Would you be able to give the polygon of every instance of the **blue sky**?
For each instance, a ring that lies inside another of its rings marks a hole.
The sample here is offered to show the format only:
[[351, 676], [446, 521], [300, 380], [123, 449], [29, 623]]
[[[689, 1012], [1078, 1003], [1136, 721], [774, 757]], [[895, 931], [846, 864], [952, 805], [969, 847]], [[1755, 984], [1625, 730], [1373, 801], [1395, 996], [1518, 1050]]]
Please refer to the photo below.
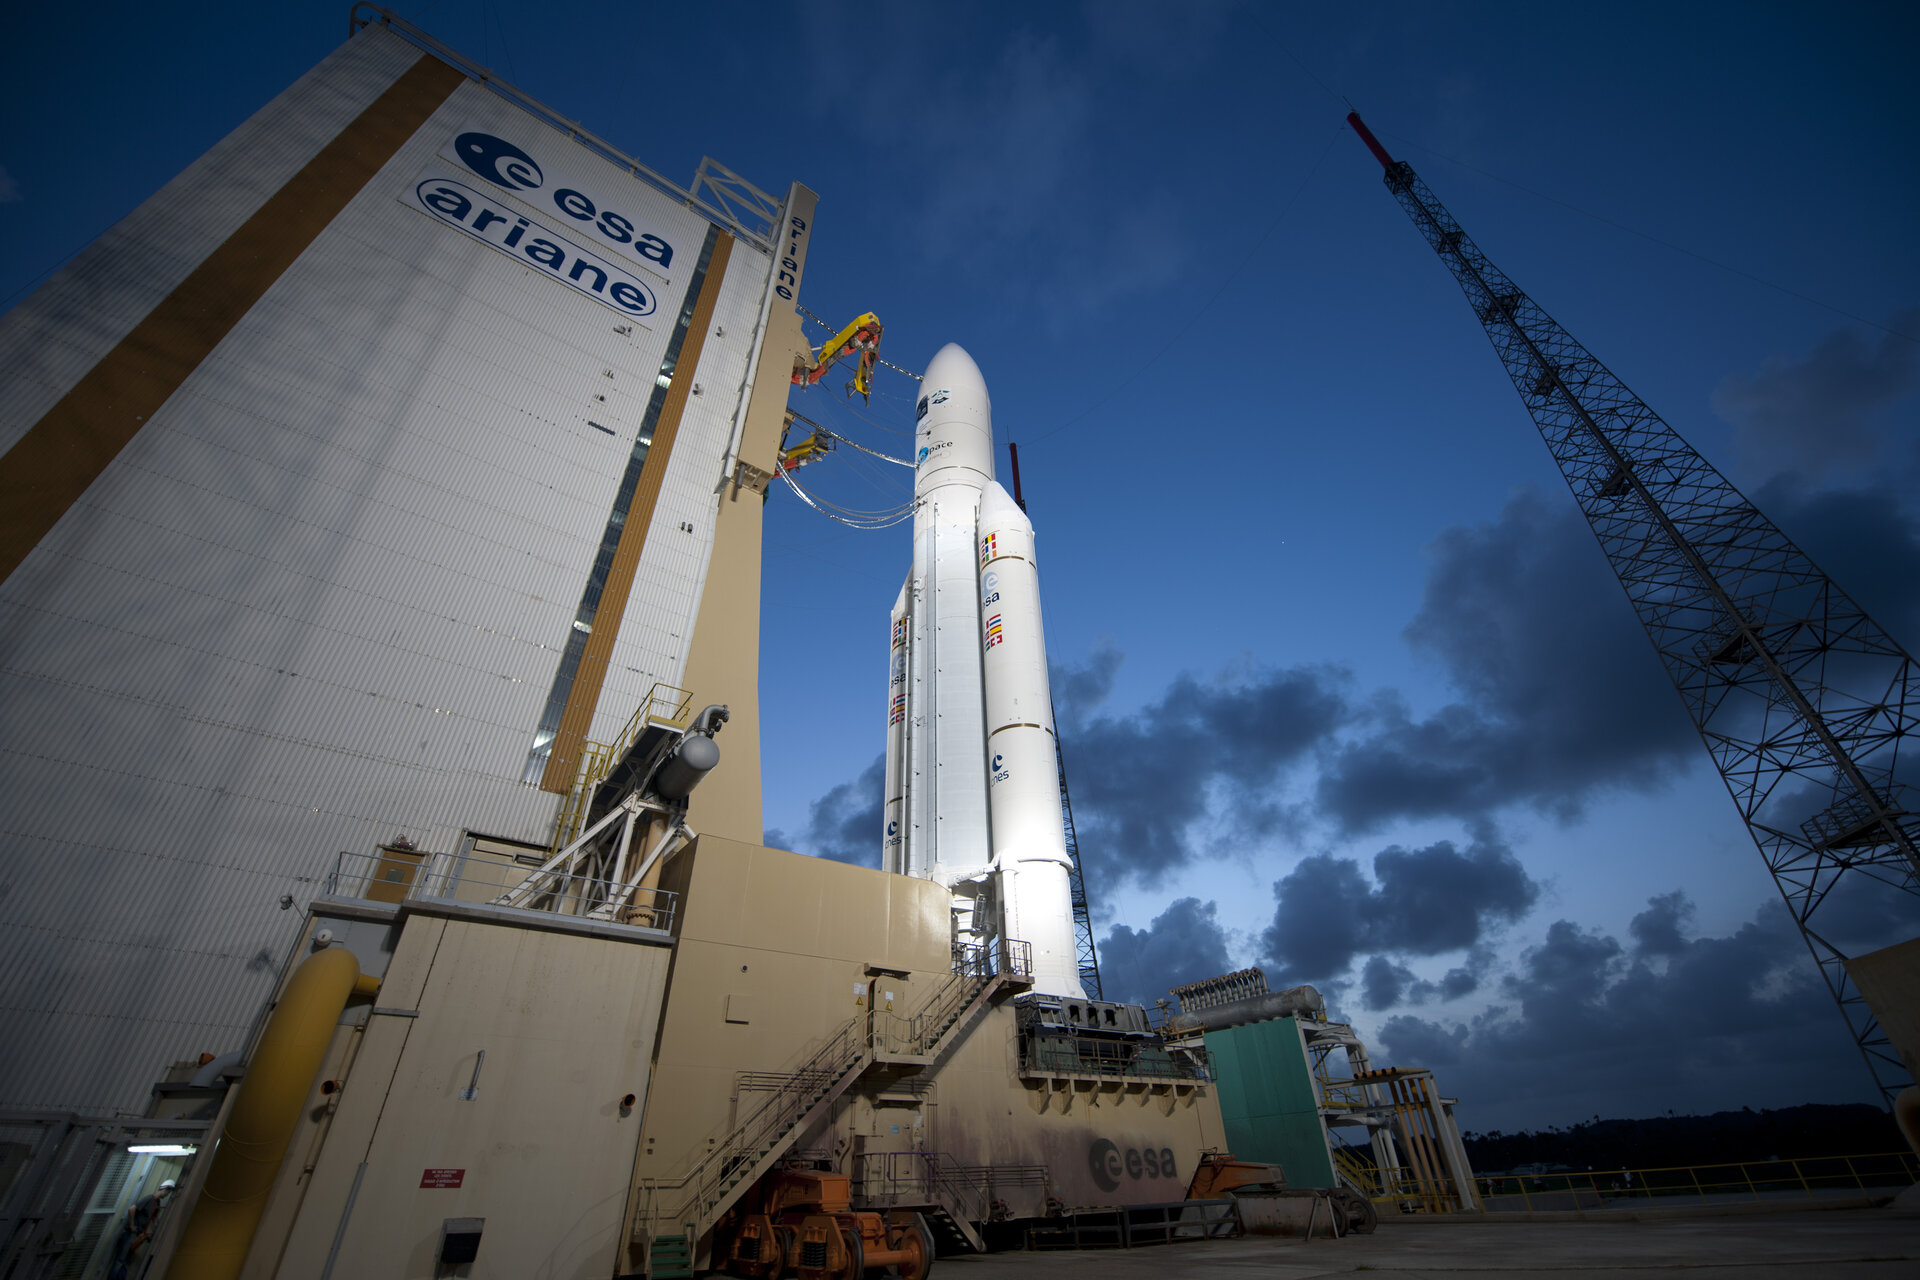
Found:
[[[773, 192], [797, 178], [822, 196], [803, 302], [835, 323], [872, 309], [886, 322], [885, 357], [915, 369], [947, 340], [967, 346], [986, 373], [1001, 437], [1020, 441], [1082, 842], [1113, 994], [1150, 1000], [1169, 984], [1249, 963], [1322, 986], [1393, 1061], [1434, 1066], [1473, 1129], [1663, 1111], [1866, 1099], [1870, 1085], [1740, 822], [1478, 325], [1343, 123], [1349, 98], [1502, 267], [1761, 505], [1910, 649], [1920, 642], [1920, 252], [1914, 236], [1917, 21], [1910, 6], [1387, 4], [1361, 11], [1270, 5], [509, 5], [442, 0], [398, 12], [682, 181], [708, 153]], [[0, 64], [0, 296], [9, 304], [345, 38], [345, 5], [327, 4], [41, 7], [16, 16]], [[767, 822], [790, 845], [827, 856], [872, 857], [888, 610], [909, 557], [906, 532], [842, 529], [779, 493], [769, 508], [763, 657]], [[1465, 724], [1475, 784], [1418, 796], [1369, 784], [1368, 763], [1440, 726]], [[904, 452], [914, 389], [884, 370], [870, 409], [848, 409], [832, 376], [793, 405], [878, 449]], [[900, 501], [899, 481], [842, 451], [800, 477], [853, 506]]]

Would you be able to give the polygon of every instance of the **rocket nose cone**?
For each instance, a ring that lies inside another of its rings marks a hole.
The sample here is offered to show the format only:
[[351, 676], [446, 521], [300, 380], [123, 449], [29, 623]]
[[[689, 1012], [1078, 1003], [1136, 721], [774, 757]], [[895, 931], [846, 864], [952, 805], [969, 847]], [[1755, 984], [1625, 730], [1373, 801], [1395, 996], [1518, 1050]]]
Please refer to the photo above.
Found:
[[929, 390], [945, 389], [957, 397], [976, 399], [983, 408], [989, 403], [983, 377], [977, 365], [965, 349], [956, 344], [948, 343], [939, 350], [928, 363], [923, 375], [923, 387]]

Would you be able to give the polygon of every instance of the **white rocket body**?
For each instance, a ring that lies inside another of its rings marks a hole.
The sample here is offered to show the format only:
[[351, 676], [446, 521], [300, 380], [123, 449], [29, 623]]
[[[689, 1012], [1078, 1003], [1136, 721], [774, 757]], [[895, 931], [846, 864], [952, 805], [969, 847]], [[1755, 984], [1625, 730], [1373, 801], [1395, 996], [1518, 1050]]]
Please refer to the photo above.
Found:
[[[953, 891], [955, 941], [971, 944], [1012, 937], [1032, 944], [1037, 990], [1080, 997], [1075, 941], [1031, 526], [994, 480], [990, 401], [980, 371], [964, 350], [950, 343], [935, 354], [923, 377], [917, 435], [913, 566], [891, 616], [883, 869], [937, 881]], [[1005, 584], [993, 602], [991, 632], [982, 608], [984, 573]], [[998, 757], [997, 778], [989, 782], [989, 757]]]

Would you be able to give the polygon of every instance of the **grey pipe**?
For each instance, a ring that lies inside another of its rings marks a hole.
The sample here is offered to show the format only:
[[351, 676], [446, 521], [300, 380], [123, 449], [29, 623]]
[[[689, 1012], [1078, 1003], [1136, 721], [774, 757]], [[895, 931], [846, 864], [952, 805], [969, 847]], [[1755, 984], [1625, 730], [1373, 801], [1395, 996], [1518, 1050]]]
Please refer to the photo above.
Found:
[[205, 1088], [212, 1087], [218, 1083], [221, 1076], [231, 1068], [238, 1067], [243, 1057], [243, 1051], [235, 1050], [216, 1057], [197, 1070], [190, 1080], [190, 1086], [196, 1088]]
[[1309, 985], [1291, 988], [1280, 992], [1249, 997], [1219, 1005], [1171, 1015], [1166, 1020], [1166, 1033], [1172, 1035], [1200, 1031], [1220, 1030], [1249, 1023], [1289, 1016], [1323, 1016], [1326, 1004], [1317, 989]]
[[728, 707], [723, 704], [712, 704], [703, 708], [693, 720], [689, 732], [705, 736], [710, 738], [719, 731], [719, 727], [730, 719]]

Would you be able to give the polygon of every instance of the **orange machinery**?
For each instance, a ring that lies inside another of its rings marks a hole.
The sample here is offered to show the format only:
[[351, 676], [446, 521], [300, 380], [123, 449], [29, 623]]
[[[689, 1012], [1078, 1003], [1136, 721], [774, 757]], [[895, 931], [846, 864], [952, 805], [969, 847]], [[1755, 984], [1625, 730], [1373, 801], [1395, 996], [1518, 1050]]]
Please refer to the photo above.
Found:
[[867, 1268], [897, 1267], [902, 1280], [924, 1280], [935, 1261], [932, 1234], [918, 1212], [896, 1211], [886, 1214], [852, 1208], [849, 1176], [815, 1169], [781, 1169], [768, 1174], [722, 1227], [714, 1258], [730, 1275], [767, 1280], [793, 1275], [802, 1280], [860, 1280]]

